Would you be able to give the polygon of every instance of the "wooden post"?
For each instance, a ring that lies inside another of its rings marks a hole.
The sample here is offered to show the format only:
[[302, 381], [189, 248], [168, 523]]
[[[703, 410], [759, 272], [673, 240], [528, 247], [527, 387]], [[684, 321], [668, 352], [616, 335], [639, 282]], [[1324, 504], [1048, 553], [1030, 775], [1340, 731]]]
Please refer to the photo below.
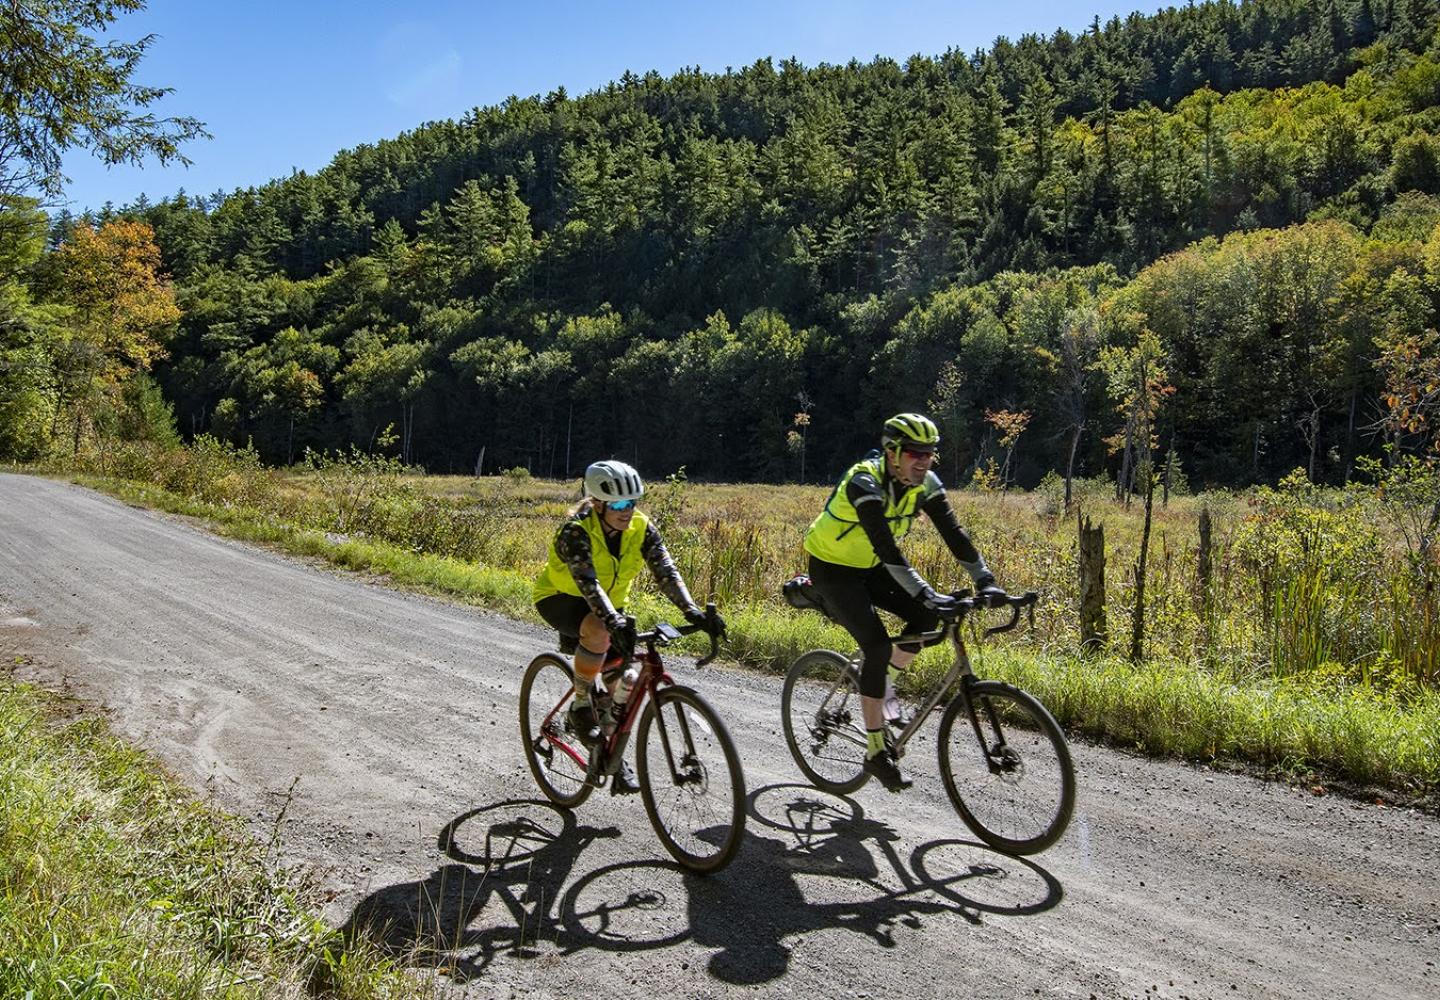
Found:
[[1146, 469], [1147, 485], [1145, 500], [1145, 516], [1139, 556], [1134, 568], [1135, 590], [1135, 607], [1132, 622], [1132, 633], [1130, 653], [1130, 660], [1138, 663], [1143, 659], [1145, 612], [1145, 594], [1149, 539], [1151, 534], [1153, 505], [1156, 477], [1152, 469]]
[[1202, 606], [1208, 604], [1212, 571], [1212, 518], [1208, 507], [1202, 507], [1198, 523], [1199, 539], [1197, 580]]
[[1079, 528], [1080, 618], [1081, 648], [1083, 652], [1098, 652], [1106, 643], [1105, 596], [1104, 576], [1105, 556], [1103, 524], [1092, 525], [1087, 515]]

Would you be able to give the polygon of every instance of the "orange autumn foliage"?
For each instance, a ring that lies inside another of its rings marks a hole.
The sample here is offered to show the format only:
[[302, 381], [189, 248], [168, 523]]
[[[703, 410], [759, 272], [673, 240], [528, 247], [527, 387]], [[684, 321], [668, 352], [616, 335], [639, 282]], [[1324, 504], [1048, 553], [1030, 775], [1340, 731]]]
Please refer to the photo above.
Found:
[[110, 222], [98, 230], [84, 224], [76, 228], [69, 239], [55, 251], [55, 263], [64, 300], [75, 308], [74, 334], [98, 354], [97, 374], [106, 382], [116, 384], [133, 372], [148, 370], [156, 360], [165, 356], [164, 343], [181, 317], [170, 283], [160, 273], [161, 258], [151, 227], [145, 223], [121, 220]]

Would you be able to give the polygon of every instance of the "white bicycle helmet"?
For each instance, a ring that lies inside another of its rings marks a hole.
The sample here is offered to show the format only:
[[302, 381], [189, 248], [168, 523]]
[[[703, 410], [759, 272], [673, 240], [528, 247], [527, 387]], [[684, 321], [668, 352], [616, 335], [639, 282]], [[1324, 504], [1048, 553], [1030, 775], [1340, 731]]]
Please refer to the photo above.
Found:
[[632, 466], [617, 460], [602, 460], [592, 464], [585, 470], [584, 483], [586, 494], [601, 501], [637, 500], [644, 494], [644, 484], [639, 474]]

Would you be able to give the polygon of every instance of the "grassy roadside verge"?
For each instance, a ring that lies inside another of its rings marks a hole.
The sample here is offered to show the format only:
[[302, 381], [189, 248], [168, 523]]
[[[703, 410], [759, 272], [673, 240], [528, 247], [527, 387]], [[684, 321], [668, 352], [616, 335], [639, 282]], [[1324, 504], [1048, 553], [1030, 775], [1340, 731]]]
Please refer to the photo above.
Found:
[[[998, 648], [985, 653], [983, 674], [1014, 682], [1038, 695], [1068, 730], [1150, 753], [1202, 761], [1239, 762], [1295, 777], [1317, 772], [1359, 785], [1382, 785], [1405, 797], [1433, 799], [1440, 788], [1440, 693], [1426, 689], [1400, 698], [1378, 689], [1326, 684], [1313, 678], [1235, 680], [1207, 669], [1159, 658], [1139, 665], [1116, 659], [1086, 659]], [[338, 538], [238, 506], [209, 504], [131, 481], [88, 477], [75, 480], [132, 503], [205, 519], [214, 530], [239, 539], [270, 544], [293, 554], [321, 558], [348, 569], [385, 575], [394, 585], [455, 598], [533, 622], [528, 574], [424, 553], [381, 541]], [[731, 628], [726, 655], [777, 673], [800, 651], [817, 646], [848, 649], [845, 633], [812, 614], [799, 614], [777, 606], [760, 604], [723, 609]], [[932, 650], [918, 662], [917, 681], [924, 682], [944, 666], [944, 651]], [[667, 613], [668, 606], [650, 596], [633, 609], [642, 621]]]
[[308, 886], [272, 865], [266, 846], [249, 837], [238, 822], [214, 813], [168, 777], [153, 760], [113, 738], [100, 720], [72, 717], [70, 707], [57, 696], [0, 676], [0, 987], [0, 996], [35, 998], [233, 998], [315, 996], [362, 999], [427, 995], [427, 983], [361, 945], [349, 946], [319, 918]]

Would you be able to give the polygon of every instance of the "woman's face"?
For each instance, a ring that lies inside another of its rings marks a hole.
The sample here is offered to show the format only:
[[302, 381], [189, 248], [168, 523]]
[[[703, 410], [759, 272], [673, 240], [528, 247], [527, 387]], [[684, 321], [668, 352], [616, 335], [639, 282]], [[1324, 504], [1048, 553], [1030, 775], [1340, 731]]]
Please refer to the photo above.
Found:
[[628, 504], [623, 510], [618, 510], [608, 503], [601, 503], [601, 515], [602, 523], [612, 531], [624, 531], [630, 524], [635, 512], [634, 501], [621, 501], [621, 503]]

